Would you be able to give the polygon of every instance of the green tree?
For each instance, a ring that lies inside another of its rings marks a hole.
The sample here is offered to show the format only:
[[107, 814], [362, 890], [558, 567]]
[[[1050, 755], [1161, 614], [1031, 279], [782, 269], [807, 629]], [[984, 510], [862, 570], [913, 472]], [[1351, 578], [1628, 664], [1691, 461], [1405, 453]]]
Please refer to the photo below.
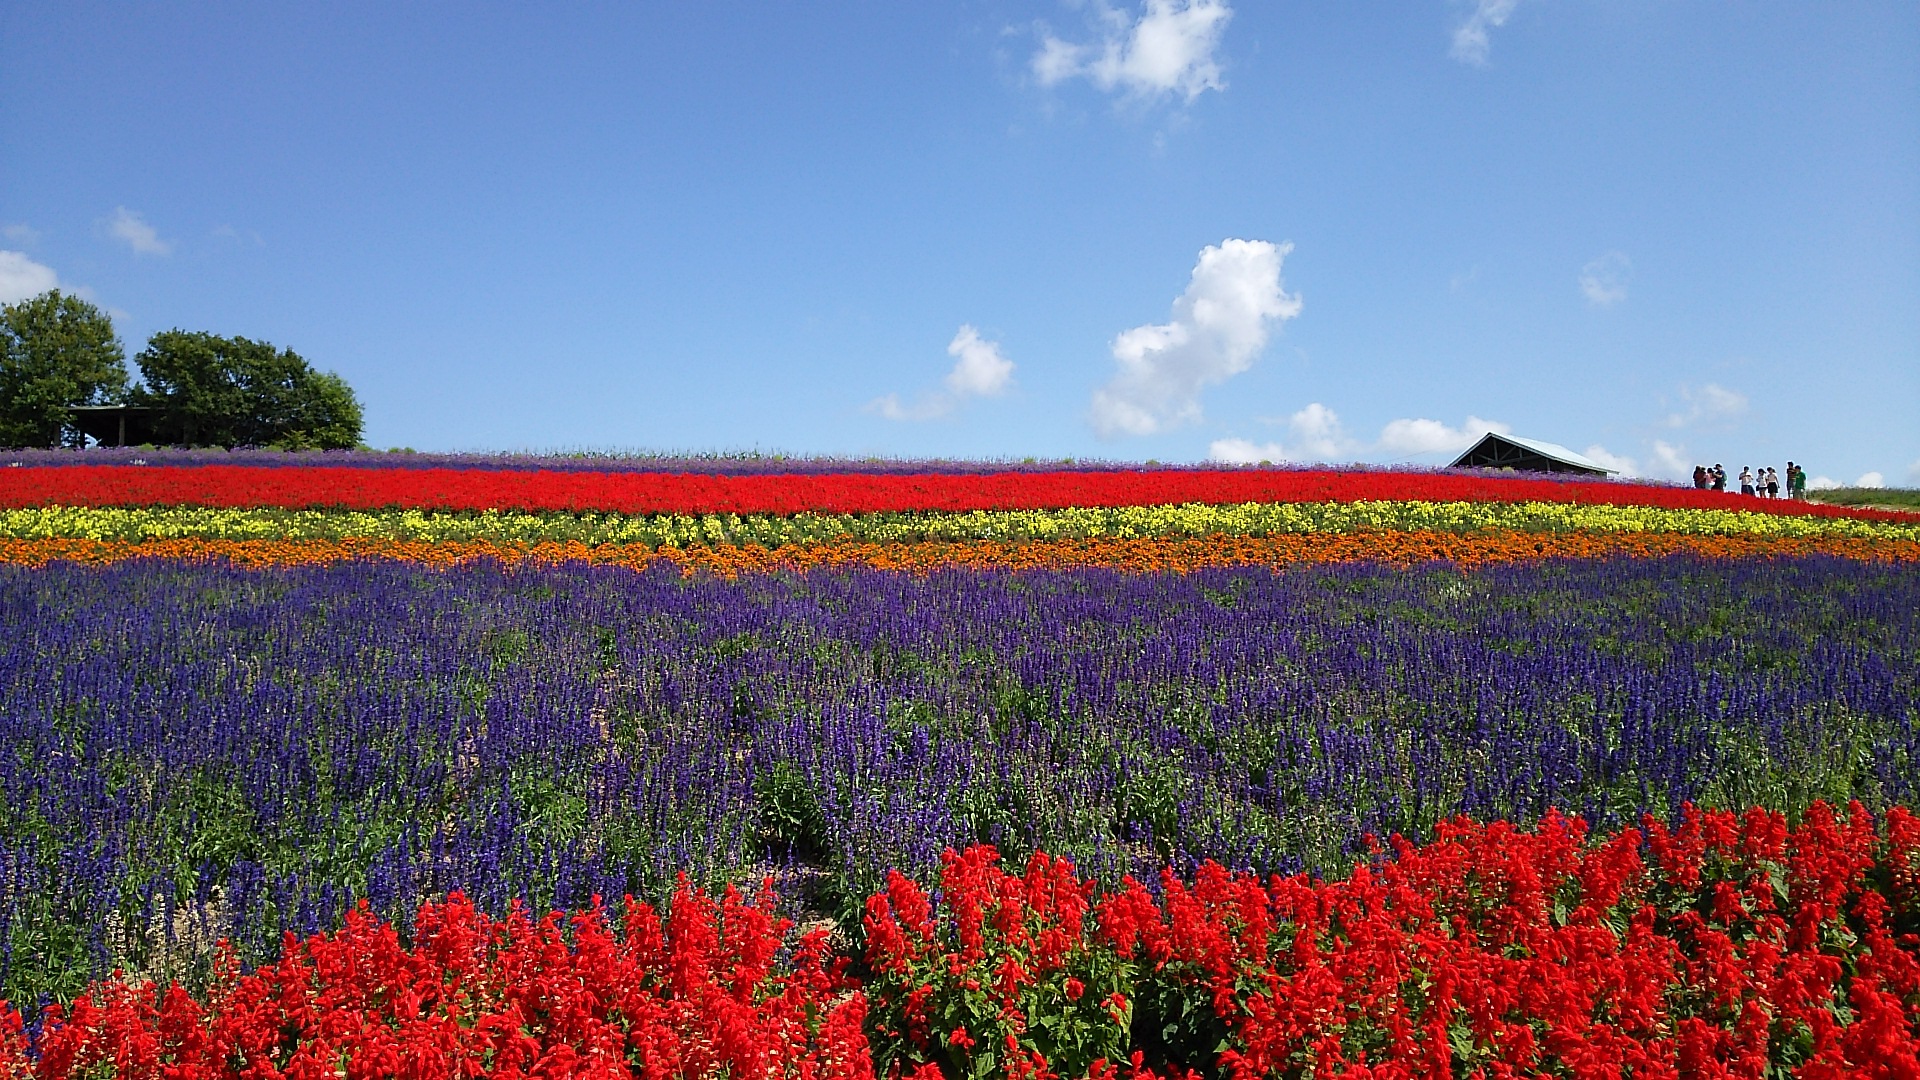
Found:
[[188, 445], [257, 446], [290, 449], [346, 449], [360, 444], [362, 411], [349, 385], [337, 375], [317, 371], [294, 351], [240, 337], [230, 338], [178, 329], [155, 334], [137, 357], [145, 387], [135, 393], [138, 402], [157, 408], [156, 432], [160, 440]]
[[121, 400], [128, 390], [124, 351], [108, 316], [90, 302], [55, 290], [0, 308], [0, 446], [80, 445], [82, 437], [72, 425], [73, 406], [111, 403]]

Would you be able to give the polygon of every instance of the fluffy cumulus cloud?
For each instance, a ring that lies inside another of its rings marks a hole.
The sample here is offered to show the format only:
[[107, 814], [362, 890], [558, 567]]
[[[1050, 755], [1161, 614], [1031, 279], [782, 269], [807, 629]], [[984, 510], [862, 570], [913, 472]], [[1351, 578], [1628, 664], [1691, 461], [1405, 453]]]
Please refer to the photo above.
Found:
[[1352, 450], [1353, 442], [1345, 433], [1343, 424], [1333, 410], [1316, 402], [1290, 416], [1287, 424], [1290, 438], [1297, 449], [1294, 456], [1321, 459], [1334, 457]]
[[1845, 487], [1873, 489], [1884, 488], [1886, 484], [1884, 475], [1876, 470], [1861, 474], [1851, 485], [1844, 484], [1839, 480], [1823, 475], [1812, 477], [1808, 482], [1808, 490], [1832, 490]]
[[868, 408], [891, 420], [908, 421], [934, 419], [952, 412], [969, 398], [1001, 395], [1010, 387], [1015, 364], [1003, 355], [999, 344], [982, 338], [972, 325], [963, 323], [947, 348], [948, 355], [955, 361], [944, 379], [942, 391], [926, 394], [911, 404], [903, 403], [896, 394], [889, 394], [870, 403]]
[[1487, 63], [1490, 51], [1490, 31], [1504, 25], [1518, 5], [1519, 0], [1473, 0], [1472, 9], [1463, 21], [1456, 26], [1453, 34], [1450, 55], [1456, 60], [1476, 66], [1483, 66]]
[[1654, 476], [1669, 479], [1689, 479], [1696, 463], [1689, 460], [1685, 446], [1676, 446], [1661, 440], [1654, 440], [1652, 444], [1654, 460], [1650, 471]]
[[165, 256], [172, 252], [172, 244], [162, 239], [155, 228], [138, 213], [122, 206], [116, 208], [114, 216], [103, 223], [106, 233], [113, 238], [126, 244], [135, 254]]
[[1625, 254], [1617, 251], [1609, 251], [1585, 264], [1578, 277], [1580, 290], [1589, 303], [1598, 307], [1609, 307], [1626, 300], [1628, 293], [1627, 287], [1632, 268], [1631, 262]]
[[1113, 379], [1094, 393], [1091, 418], [1096, 431], [1104, 437], [1157, 434], [1201, 418], [1201, 390], [1247, 370], [1266, 343], [1272, 327], [1299, 314], [1302, 300], [1283, 291], [1281, 266], [1292, 245], [1229, 238], [1202, 250], [1185, 292], [1174, 302], [1171, 322], [1139, 326], [1117, 335], [1110, 348], [1119, 369]]
[[1414, 455], [1436, 453], [1459, 454], [1488, 433], [1511, 434], [1511, 426], [1500, 422], [1481, 419], [1470, 415], [1459, 428], [1450, 427], [1440, 421], [1428, 419], [1397, 419], [1385, 424], [1378, 442], [1379, 450], [1392, 454]]
[[1207, 90], [1223, 90], [1225, 85], [1216, 52], [1232, 11], [1224, 0], [1146, 0], [1137, 17], [1099, 1], [1094, 9], [1099, 40], [1073, 43], [1043, 31], [1041, 47], [1031, 60], [1032, 73], [1041, 85], [1048, 86], [1083, 77], [1102, 90], [1148, 99], [1177, 94], [1189, 103]]
[[1287, 434], [1284, 440], [1259, 443], [1241, 438], [1228, 438], [1212, 441], [1208, 455], [1210, 460], [1238, 464], [1270, 462], [1329, 460], [1349, 454], [1360, 447], [1345, 432], [1343, 425], [1335, 411], [1316, 401], [1285, 419]]
[[1010, 384], [1015, 364], [1003, 356], [998, 343], [983, 340], [972, 325], [963, 324], [947, 348], [948, 353], [956, 362], [944, 380], [948, 391], [956, 396], [993, 396], [1003, 393]]
[[33, 260], [23, 252], [0, 250], [0, 303], [13, 303], [37, 295], [60, 286], [54, 270]]
[[1289, 460], [1286, 449], [1278, 442], [1257, 443], [1237, 436], [1211, 441], [1206, 459], [1212, 461], [1233, 464], [1268, 464]]
[[1509, 424], [1470, 416], [1458, 427], [1422, 417], [1390, 420], [1371, 444], [1349, 435], [1335, 410], [1316, 402], [1285, 418], [1286, 435], [1280, 440], [1261, 442], [1240, 438], [1224, 438], [1211, 443], [1208, 456], [1211, 460], [1235, 463], [1344, 460], [1365, 456], [1403, 456], [1436, 453], [1459, 454], [1488, 432], [1511, 433]]
[[1638, 464], [1633, 458], [1611, 452], [1603, 444], [1592, 444], [1581, 453], [1591, 460], [1623, 476], [1633, 477], [1641, 475]]
[[1683, 428], [1723, 424], [1746, 413], [1750, 403], [1746, 395], [1713, 383], [1707, 383], [1697, 387], [1684, 384], [1679, 391], [1683, 408], [1668, 414], [1664, 422], [1670, 428]]

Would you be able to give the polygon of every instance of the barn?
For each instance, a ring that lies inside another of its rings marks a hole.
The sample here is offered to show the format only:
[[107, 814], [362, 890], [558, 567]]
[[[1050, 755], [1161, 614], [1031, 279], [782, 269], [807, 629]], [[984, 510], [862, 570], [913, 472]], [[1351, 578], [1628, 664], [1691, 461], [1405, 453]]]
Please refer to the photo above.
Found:
[[1605, 476], [1617, 472], [1563, 446], [1553, 443], [1490, 432], [1452, 462], [1450, 467], [1459, 468], [1508, 469], [1520, 471], [1567, 473]]

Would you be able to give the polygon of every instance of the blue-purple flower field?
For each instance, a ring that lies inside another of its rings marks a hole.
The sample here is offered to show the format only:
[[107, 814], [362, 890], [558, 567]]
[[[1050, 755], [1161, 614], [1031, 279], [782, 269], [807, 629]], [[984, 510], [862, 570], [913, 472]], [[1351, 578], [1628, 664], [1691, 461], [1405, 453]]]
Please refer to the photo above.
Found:
[[894, 866], [925, 874], [943, 847], [988, 839], [1015, 855], [1044, 848], [1107, 880], [1210, 859], [1262, 871], [1349, 865], [1369, 834], [1419, 833], [1455, 813], [1529, 821], [1556, 806], [1606, 825], [1672, 814], [1683, 801], [1797, 810], [1815, 799], [1912, 804], [1920, 763], [1920, 577], [1902, 565], [1820, 557], [1733, 561], [1682, 557], [1507, 564], [1474, 570], [1317, 565], [1173, 573], [828, 570], [721, 579], [612, 567], [469, 564], [449, 569], [376, 561], [266, 571], [160, 560], [0, 570], [0, 997], [24, 1003], [68, 996], [112, 969], [197, 980], [220, 936], [253, 961], [277, 951], [281, 932], [330, 929], [357, 897], [404, 924], [418, 903], [460, 888], [497, 911], [513, 898], [577, 908], [595, 894], [661, 896], [681, 869], [706, 883], [774, 875], [797, 903], [842, 916]]

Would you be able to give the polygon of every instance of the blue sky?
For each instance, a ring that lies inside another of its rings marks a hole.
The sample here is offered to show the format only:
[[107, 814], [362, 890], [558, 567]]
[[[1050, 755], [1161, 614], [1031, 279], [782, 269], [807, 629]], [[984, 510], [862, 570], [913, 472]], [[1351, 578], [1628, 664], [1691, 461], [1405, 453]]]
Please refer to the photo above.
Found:
[[950, 3], [522, 5], [5, 5], [0, 20], [0, 299], [59, 283], [112, 310], [131, 356], [152, 332], [176, 326], [271, 340], [347, 377], [364, 400], [369, 444], [427, 449], [605, 448], [961, 456], [1440, 461], [1477, 432], [1496, 426], [1664, 475], [1697, 462], [1807, 464], [1816, 476], [1920, 484], [1920, 7], [1912, 5], [1539, 0], [1374, 4], [999, 1]]

